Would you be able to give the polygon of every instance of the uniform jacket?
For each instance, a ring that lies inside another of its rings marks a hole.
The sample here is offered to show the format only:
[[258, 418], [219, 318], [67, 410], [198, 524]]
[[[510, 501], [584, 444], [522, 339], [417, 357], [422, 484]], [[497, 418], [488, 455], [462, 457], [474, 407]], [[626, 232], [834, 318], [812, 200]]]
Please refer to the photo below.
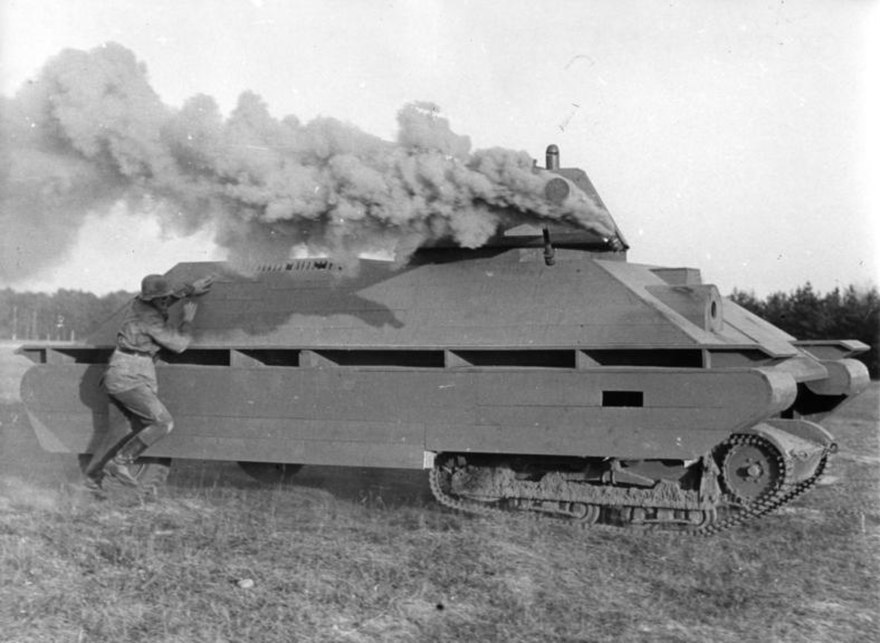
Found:
[[189, 345], [191, 337], [169, 321], [167, 314], [140, 298], [135, 298], [130, 303], [116, 338], [117, 349], [113, 354], [104, 377], [104, 386], [110, 394], [126, 391], [142, 385], [146, 386], [154, 392], [158, 392], [158, 385], [154, 363], [156, 354], [163, 348], [179, 353], [183, 352]]

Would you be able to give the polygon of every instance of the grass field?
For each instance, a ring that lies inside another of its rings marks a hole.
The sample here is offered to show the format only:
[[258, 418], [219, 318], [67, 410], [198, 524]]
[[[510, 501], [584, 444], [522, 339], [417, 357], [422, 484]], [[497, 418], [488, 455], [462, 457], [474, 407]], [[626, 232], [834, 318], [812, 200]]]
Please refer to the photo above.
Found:
[[878, 416], [880, 388], [877, 384], [825, 424], [842, 444], [823, 483], [791, 506], [756, 523], [709, 538], [582, 530], [524, 520], [476, 518], [449, 512], [432, 502], [424, 473], [305, 467], [292, 487], [263, 488], [247, 479], [234, 464], [178, 462], [163, 494], [147, 502], [122, 489], [114, 489], [106, 501], [96, 501], [67, 483], [77, 473], [73, 458], [43, 454], [34, 443], [19, 405], [0, 407], [0, 641], [584, 641], [880, 641], [880, 446]]

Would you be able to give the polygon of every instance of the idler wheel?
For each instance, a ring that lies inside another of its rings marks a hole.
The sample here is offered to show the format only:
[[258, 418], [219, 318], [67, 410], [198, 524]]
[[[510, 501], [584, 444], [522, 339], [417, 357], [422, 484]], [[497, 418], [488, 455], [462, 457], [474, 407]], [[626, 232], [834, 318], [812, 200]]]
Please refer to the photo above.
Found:
[[784, 478], [784, 465], [781, 453], [768, 441], [760, 436], [741, 436], [741, 440], [729, 446], [724, 456], [721, 468], [722, 480], [725, 488], [734, 501], [744, 504], [750, 504], [763, 497], [776, 491], [780, 486]]

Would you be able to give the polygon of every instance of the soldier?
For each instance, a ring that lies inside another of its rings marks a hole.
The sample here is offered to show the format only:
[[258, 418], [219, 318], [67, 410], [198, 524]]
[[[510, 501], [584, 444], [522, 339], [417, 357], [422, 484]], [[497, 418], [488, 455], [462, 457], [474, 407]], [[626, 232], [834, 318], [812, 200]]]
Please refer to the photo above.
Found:
[[[96, 492], [101, 492], [103, 477], [108, 474], [127, 486], [138, 487], [138, 482], [128, 468], [147, 448], [169, 434], [173, 428], [173, 418], [159, 398], [155, 366], [156, 355], [164, 348], [180, 354], [188, 347], [191, 340], [190, 327], [197, 310], [197, 304], [188, 298], [203, 294], [210, 289], [213, 278], [207, 277], [175, 290], [167, 279], [160, 275], [148, 275], [142, 281], [140, 294], [132, 300], [116, 337], [116, 347], [102, 380], [103, 385], [114, 403], [130, 421], [133, 431], [120, 438], [112, 425], [102, 444], [98, 445], [86, 470], [86, 486]], [[179, 299], [184, 299], [181, 322], [177, 324], [169, 320], [169, 308]]]

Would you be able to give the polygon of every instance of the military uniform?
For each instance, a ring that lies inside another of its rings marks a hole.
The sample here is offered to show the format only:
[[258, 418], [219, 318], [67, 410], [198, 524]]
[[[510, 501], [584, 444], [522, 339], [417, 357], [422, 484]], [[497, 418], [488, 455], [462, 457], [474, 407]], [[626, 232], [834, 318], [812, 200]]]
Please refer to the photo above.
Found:
[[127, 465], [135, 461], [142, 452], [169, 434], [173, 428], [173, 418], [158, 396], [159, 391], [155, 367], [156, 356], [162, 348], [180, 354], [190, 345], [189, 320], [176, 324], [169, 321], [168, 308], [175, 300], [206, 292], [211, 283], [210, 279], [201, 280], [198, 286], [188, 284], [179, 290], [174, 290], [164, 278], [158, 275], [148, 275], [142, 282], [141, 294], [130, 303], [116, 338], [116, 346], [101, 382], [113, 401], [133, 426], [134, 431], [117, 440], [111, 427], [104, 443], [97, 448], [86, 470], [87, 477], [92, 486], [99, 487], [106, 472], [129, 486], [137, 486], [137, 480], [128, 470]]

